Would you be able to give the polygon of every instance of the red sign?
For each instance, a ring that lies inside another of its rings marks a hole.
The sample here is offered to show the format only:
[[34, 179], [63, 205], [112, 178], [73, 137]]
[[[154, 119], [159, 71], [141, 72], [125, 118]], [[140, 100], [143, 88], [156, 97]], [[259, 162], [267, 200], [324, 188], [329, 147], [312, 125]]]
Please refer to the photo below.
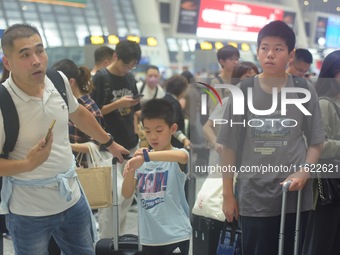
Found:
[[197, 30], [197, 36], [204, 37], [233, 39], [235, 40], [256, 41], [257, 34], [263, 26], [272, 21], [277, 20], [283, 20], [284, 12], [282, 9], [261, 6], [249, 4], [239, 3], [221, 0], [201, 0]]

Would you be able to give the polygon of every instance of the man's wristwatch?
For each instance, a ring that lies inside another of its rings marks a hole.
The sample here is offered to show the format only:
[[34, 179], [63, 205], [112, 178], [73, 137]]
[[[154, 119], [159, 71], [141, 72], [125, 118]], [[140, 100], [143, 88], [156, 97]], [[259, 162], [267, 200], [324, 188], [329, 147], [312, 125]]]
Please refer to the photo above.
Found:
[[114, 139], [112, 135], [108, 133], [109, 138], [110, 138], [108, 142], [104, 144], [101, 144], [106, 147], [107, 147], [111, 146], [114, 141]]

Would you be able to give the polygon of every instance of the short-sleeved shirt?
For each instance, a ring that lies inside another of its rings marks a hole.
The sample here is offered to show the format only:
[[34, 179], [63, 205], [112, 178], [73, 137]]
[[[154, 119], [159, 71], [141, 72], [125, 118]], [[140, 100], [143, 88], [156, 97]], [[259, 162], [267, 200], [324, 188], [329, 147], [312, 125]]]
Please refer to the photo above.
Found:
[[[110, 72], [105, 68], [98, 71], [93, 78], [93, 81], [95, 85], [95, 89], [92, 93], [91, 96], [100, 108], [125, 96], [130, 95], [130, 96], [138, 94], [134, 78], [133, 78], [132, 74], [127, 74], [123, 76], [118, 76]], [[129, 108], [121, 108], [104, 115], [104, 117], [106, 124], [106, 131], [112, 135], [117, 143], [128, 149], [134, 148], [138, 142], [138, 136], [135, 132], [134, 123], [134, 113], [142, 108], [139, 102], [137, 105]]]
[[[45, 85], [43, 98], [39, 98], [27, 95], [16, 85], [11, 77], [7, 81], [3, 83], [12, 97], [18, 113], [20, 127], [17, 141], [14, 150], [9, 155], [9, 159], [18, 160], [26, 158], [28, 151], [40, 141], [46, 134], [52, 120], [55, 119], [56, 121], [53, 131], [53, 140], [51, 153], [46, 161], [32, 171], [17, 174], [13, 176], [18, 179], [25, 180], [53, 178], [60, 173], [67, 172], [74, 163], [74, 157], [70, 146], [68, 128], [69, 113], [75, 112], [79, 105], [76, 99], [73, 95], [69, 84], [67, 78], [60, 72], [64, 80], [65, 84], [68, 101], [68, 107], [53, 84], [46, 75], [44, 83]], [[57, 182], [53, 184], [41, 187], [34, 187], [13, 185], [13, 192], [9, 202], [9, 208], [12, 213], [30, 216], [44, 216], [59, 213], [69, 208], [77, 202], [80, 197], [80, 192], [78, 184], [75, 179], [70, 179], [69, 184], [72, 191], [72, 199], [68, 202], [61, 196]], [[5, 140], [3, 121], [2, 115], [0, 111], [0, 145], [1, 151]]]
[[[305, 118], [303, 114], [295, 105], [291, 104], [287, 105], [287, 116], [281, 115], [280, 100], [277, 108], [273, 114], [264, 116], [256, 116], [248, 110], [246, 122], [250, 120], [251, 126], [247, 125], [244, 143], [241, 163], [241, 167], [251, 167], [263, 170], [263, 166], [275, 168], [270, 175], [256, 172], [239, 172], [237, 186], [240, 215], [244, 216], [265, 217], [276, 216], [280, 214], [281, 208], [282, 187], [280, 183], [296, 170], [305, 162], [307, 147], [302, 131], [302, 122], [307, 121], [309, 136], [309, 144], [313, 145], [321, 143], [325, 140], [324, 133], [318, 100], [315, 90], [313, 86], [308, 86], [311, 93], [311, 99], [306, 106], [313, 116]], [[243, 124], [236, 124], [232, 128], [230, 124], [221, 126], [216, 141], [233, 150], [237, 154], [241, 139]], [[254, 81], [253, 96], [253, 104], [255, 109], [262, 110], [270, 109], [272, 105], [272, 94], [265, 93], [260, 86], [258, 76], [256, 76]], [[312, 206], [313, 195], [312, 190], [312, 182], [308, 181], [303, 191], [302, 210], [310, 210]], [[229, 121], [243, 123], [245, 117], [242, 115], [233, 115], [232, 110], [233, 98], [230, 97], [223, 118]], [[288, 192], [287, 213], [296, 211], [296, 192]], [[289, 75], [286, 87], [294, 87], [293, 83], [292, 76]], [[287, 93], [288, 98], [299, 98], [296, 93]], [[281, 92], [278, 96], [280, 99]]]
[[[140, 240], [141, 244], [153, 246], [165, 245], [190, 239], [192, 230], [189, 218], [189, 207], [185, 196], [184, 187], [186, 178], [186, 174], [180, 169], [179, 163], [175, 162], [169, 162], [152, 161], [144, 163], [136, 172], [135, 175], [137, 182], [138, 208], [139, 216]], [[185, 149], [180, 149], [185, 151]]]

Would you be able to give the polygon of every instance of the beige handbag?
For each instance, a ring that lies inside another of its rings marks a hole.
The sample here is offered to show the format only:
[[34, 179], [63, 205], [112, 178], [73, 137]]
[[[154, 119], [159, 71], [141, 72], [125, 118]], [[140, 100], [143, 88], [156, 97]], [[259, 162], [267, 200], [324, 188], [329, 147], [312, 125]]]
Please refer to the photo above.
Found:
[[109, 156], [104, 152], [102, 155], [94, 143], [90, 142], [86, 144], [88, 144], [90, 153], [87, 154], [87, 158], [90, 162], [88, 168], [77, 168], [76, 172], [81, 185], [92, 209], [104, 208], [108, 207], [112, 205], [112, 167], [111, 163], [113, 158]]

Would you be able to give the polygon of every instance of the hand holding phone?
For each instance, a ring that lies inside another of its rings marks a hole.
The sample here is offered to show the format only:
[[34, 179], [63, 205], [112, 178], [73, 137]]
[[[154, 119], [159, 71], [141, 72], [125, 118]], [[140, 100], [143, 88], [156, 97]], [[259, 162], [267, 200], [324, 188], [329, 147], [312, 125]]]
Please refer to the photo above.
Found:
[[132, 98], [135, 99], [140, 99], [145, 95], [141, 94], [136, 94], [135, 96], [134, 94]]
[[47, 133], [45, 137], [45, 143], [47, 143], [51, 136], [53, 127], [54, 127], [56, 120], [52, 120], [51, 124], [50, 125]]

